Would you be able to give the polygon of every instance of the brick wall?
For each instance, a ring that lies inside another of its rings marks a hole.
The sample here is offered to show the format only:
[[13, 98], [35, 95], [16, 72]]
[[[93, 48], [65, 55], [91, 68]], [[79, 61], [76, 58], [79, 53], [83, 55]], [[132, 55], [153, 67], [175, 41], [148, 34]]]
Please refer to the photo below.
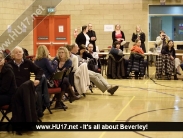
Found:
[[[96, 42], [100, 49], [104, 48], [112, 44], [112, 39], [111, 32], [104, 32], [104, 24], [108, 24], [112, 25], [119, 24], [121, 25], [121, 29], [125, 32], [126, 41], [131, 41], [130, 46], [132, 46], [131, 37], [133, 32], [135, 31], [135, 25], [140, 25], [147, 37], [148, 35], [148, 4], [159, 4], [159, 0], [62, 0], [62, 2], [56, 7], [56, 11], [55, 15], [71, 15], [71, 39], [73, 43], [74, 41], [73, 32], [75, 28], [81, 27], [82, 25], [86, 25], [89, 23], [93, 23], [93, 28], [96, 32], [97, 36], [97, 40]], [[9, 25], [17, 19], [23, 12], [34, 0], [4, 0], [0, 2], [0, 14], [3, 16], [0, 16], [1, 21], [0, 23], [1, 27], [0, 29], [0, 33], [3, 33], [7, 29], [7, 25]], [[31, 32], [19, 45], [27, 49], [31, 55], [33, 52], [33, 33]], [[167, 0], [166, 4], [179, 4], [182, 2], [175, 0]], [[146, 38], [146, 47], [148, 50], [148, 38]], [[153, 43], [149, 43], [149, 47], [151, 47]]]

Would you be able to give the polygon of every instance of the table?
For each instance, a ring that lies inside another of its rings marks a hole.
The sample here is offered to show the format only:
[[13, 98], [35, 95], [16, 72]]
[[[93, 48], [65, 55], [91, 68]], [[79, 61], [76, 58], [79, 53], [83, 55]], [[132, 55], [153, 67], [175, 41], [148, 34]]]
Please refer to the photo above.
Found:
[[[160, 53], [156, 53], [148, 52], [149, 53], [144, 53], [145, 56], [147, 56], [147, 74], [146, 74], [148, 78], [149, 76], [149, 66], [148, 62], [149, 60], [149, 56], [156, 56], [160, 55]], [[100, 52], [97, 54], [102, 55], [107, 55], [105, 56], [109, 55], [109, 52]], [[183, 56], [183, 53], [176, 53], [176, 56]], [[131, 53], [130, 52], [126, 53], [125, 52], [122, 54], [126, 55], [130, 55]]]

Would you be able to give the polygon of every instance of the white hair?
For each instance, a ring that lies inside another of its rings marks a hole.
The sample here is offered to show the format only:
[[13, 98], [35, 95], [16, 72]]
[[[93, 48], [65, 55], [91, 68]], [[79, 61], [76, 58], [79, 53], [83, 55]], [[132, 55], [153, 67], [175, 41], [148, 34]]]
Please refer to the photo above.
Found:
[[12, 50], [11, 55], [11, 57], [14, 58], [15, 52], [15, 50], [19, 50], [23, 52], [21, 53], [24, 54], [24, 52], [22, 48], [23, 47], [17, 46]]

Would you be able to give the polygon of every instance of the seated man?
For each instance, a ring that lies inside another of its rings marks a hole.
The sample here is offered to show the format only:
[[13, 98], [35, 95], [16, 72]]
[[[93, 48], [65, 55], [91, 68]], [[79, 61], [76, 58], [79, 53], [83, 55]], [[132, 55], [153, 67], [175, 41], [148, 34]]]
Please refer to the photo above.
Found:
[[[93, 72], [93, 71], [88, 70], [89, 76], [90, 81], [91, 81], [103, 92], [105, 92], [107, 90], [112, 96], [114, 93], [118, 88], [118, 86], [112, 86], [109, 84], [108, 83], [103, 77], [101, 74]], [[78, 52], [78, 45], [76, 44], [72, 44], [71, 46], [67, 46], [67, 47], [70, 52], [71, 58], [70, 58], [73, 62], [72, 61], [73, 70], [75, 70], [75, 72], [78, 68], [79, 63], [77, 62], [85, 62], [85, 60], [81, 58], [80, 59], [82, 60], [78, 61], [79, 60], [75, 54]], [[82, 55], [81, 48], [80, 50], [80, 54]], [[83, 52], [85, 51], [83, 50], [82, 50]], [[72, 60], [75, 59], [77, 60]]]
[[30, 80], [30, 73], [34, 73], [35, 75], [35, 79], [34, 84], [36, 87], [39, 83], [42, 77], [43, 73], [44, 72], [31, 61], [26, 59], [23, 59], [23, 49], [21, 47], [17, 46], [13, 49], [11, 56], [12, 54], [13, 61], [9, 62], [13, 68], [14, 74], [15, 72], [15, 77], [17, 85], [18, 88], [21, 84], [22, 84], [28, 80]]
[[100, 73], [100, 71], [98, 69], [101, 69], [101, 65], [98, 53], [97, 52], [93, 52], [93, 44], [91, 43], [89, 43], [87, 48], [89, 53], [91, 54], [96, 61], [97, 68], [97, 71], [95, 72]]
[[[11, 55], [13, 59], [9, 64], [12, 66], [15, 76], [17, 87], [18, 87], [25, 82], [31, 79], [30, 78], [31, 73], [34, 73], [35, 75], [34, 85], [35, 87], [39, 85], [40, 83], [41, 78], [42, 80], [43, 71], [31, 61], [23, 58], [23, 49], [21, 47], [17, 46], [13, 49], [13, 50], [11, 54]], [[44, 116], [42, 115], [44, 114], [40, 113], [39, 117]]]

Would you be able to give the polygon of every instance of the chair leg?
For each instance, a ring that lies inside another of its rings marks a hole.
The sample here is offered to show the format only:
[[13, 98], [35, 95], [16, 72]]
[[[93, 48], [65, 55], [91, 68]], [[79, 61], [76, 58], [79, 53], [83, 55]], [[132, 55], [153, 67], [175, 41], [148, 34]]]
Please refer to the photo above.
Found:
[[46, 107], [48, 110], [51, 115], [52, 113], [50, 107]]
[[39, 117], [38, 120], [39, 122], [43, 122], [42, 121]]
[[92, 87], [93, 86], [89, 85], [89, 90], [90, 88], [91, 93], [93, 93]]
[[50, 107], [52, 104], [55, 100], [56, 96], [54, 94], [54, 96], [50, 102]]
[[62, 106], [64, 110], [65, 112], [66, 110], [66, 109], [64, 104], [61, 100], [60, 103]]

